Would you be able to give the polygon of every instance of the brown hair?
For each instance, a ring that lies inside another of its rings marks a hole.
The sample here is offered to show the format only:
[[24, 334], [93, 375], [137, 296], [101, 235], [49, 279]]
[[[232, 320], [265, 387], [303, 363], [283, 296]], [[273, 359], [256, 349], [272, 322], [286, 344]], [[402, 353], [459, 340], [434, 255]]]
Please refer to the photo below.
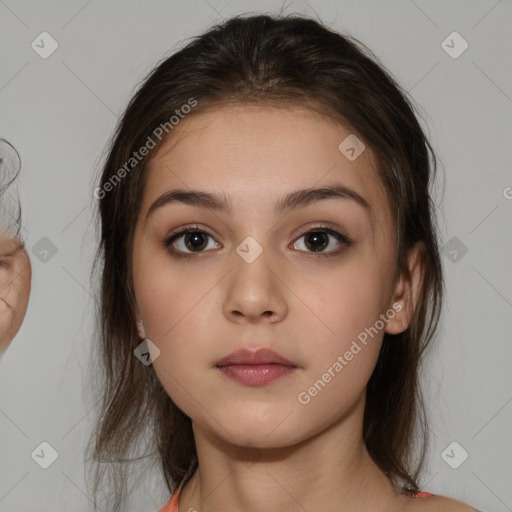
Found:
[[189, 480], [197, 467], [197, 457], [190, 419], [173, 402], [162, 387], [151, 365], [145, 367], [134, 355], [134, 349], [142, 342], [138, 337], [133, 313], [136, 309], [131, 268], [133, 235], [141, 204], [150, 154], [134, 164], [133, 153], [155, 137], [155, 128], [165, 126], [170, 138], [169, 119], [192, 100], [198, 105], [187, 115], [196, 115], [206, 108], [229, 103], [275, 105], [304, 105], [349, 128], [376, 153], [379, 174], [387, 193], [397, 232], [397, 254], [394, 285], [401, 273], [407, 272], [407, 252], [418, 241], [423, 242], [425, 271], [418, 304], [408, 329], [397, 335], [385, 334], [376, 367], [368, 383], [363, 428], [363, 438], [370, 455], [394, 483], [401, 479], [404, 491], [416, 491], [427, 448], [428, 428], [419, 380], [422, 356], [437, 329], [444, 289], [435, 223], [435, 213], [429, 190], [437, 166], [434, 152], [417, 120], [411, 103], [406, 94], [365, 45], [353, 37], [341, 35], [306, 16], [236, 16], [212, 28], [163, 61], [152, 71], [129, 103], [112, 139], [98, 190], [101, 237], [93, 269], [102, 255], [101, 288], [98, 303], [102, 405], [96, 427], [90, 440], [94, 442], [92, 457], [98, 464], [94, 486], [95, 504], [98, 484], [102, 478], [102, 467], [114, 471], [114, 511], [126, 497], [126, 462], [143, 440], [149, 439], [150, 455], [157, 455], [170, 493], [178, 485]]

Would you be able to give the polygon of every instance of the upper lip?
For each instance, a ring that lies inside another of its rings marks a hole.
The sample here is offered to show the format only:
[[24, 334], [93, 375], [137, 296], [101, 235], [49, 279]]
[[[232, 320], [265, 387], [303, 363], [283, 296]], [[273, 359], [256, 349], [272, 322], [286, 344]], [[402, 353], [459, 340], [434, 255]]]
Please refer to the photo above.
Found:
[[262, 348], [255, 351], [243, 348], [235, 351], [229, 354], [217, 362], [215, 366], [223, 366], [241, 364], [255, 365], [262, 364], [268, 364], [272, 363], [295, 367], [295, 364], [281, 356], [277, 353], [270, 349]]

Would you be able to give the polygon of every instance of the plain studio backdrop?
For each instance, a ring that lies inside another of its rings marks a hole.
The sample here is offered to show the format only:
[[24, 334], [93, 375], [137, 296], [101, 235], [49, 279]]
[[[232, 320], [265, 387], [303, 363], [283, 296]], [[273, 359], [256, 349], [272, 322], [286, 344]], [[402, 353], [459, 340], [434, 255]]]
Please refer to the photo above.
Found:
[[[87, 373], [93, 323], [93, 301], [89, 275], [97, 239], [92, 219], [94, 179], [103, 160], [103, 150], [137, 85], [157, 62], [215, 23], [239, 13], [278, 13], [283, 2], [208, 0], [139, 2], [86, 0], [44, 2], [0, 0], [0, 136], [9, 140], [22, 155], [22, 168], [19, 181], [24, 225], [23, 234], [33, 267], [32, 292], [24, 324], [2, 360], [0, 368], [0, 511], [93, 510], [84, 479], [84, 451], [97, 401], [88, 390]], [[421, 121], [441, 161], [437, 194], [447, 295], [441, 325], [423, 380], [431, 422], [432, 440], [421, 488], [465, 501], [484, 511], [512, 511], [512, 376], [512, 155], [511, 134], [512, 112], [512, 3], [508, 0], [451, 1], [397, 0], [385, 2], [353, 0], [288, 1], [283, 12], [318, 16], [326, 25], [364, 41], [413, 98], [420, 110]], [[155, 512], [169, 497], [158, 470], [143, 473], [131, 497], [130, 510]], [[55, 458], [47, 469], [42, 468], [34, 454], [43, 447]]]

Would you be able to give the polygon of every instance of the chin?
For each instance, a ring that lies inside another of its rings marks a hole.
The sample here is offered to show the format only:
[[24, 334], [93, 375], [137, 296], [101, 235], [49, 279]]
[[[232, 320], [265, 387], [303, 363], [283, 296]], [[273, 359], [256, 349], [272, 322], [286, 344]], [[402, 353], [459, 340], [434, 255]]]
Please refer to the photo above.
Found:
[[305, 438], [297, 432], [292, 433], [286, 432], [269, 436], [269, 431], [262, 431], [260, 432], [246, 432], [240, 435], [235, 434], [231, 437], [224, 439], [228, 442], [239, 447], [240, 450], [253, 448], [255, 452], [266, 450], [275, 450], [288, 448], [301, 442]]
[[297, 421], [293, 421], [293, 413], [288, 415], [280, 413], [269, 416], [264, 419], [248, 415], [241, 418], [238, 416], [234, 416], [224, 424], [226, 430], [220, 429], [216, 426], [215, 431], [220, 436], [227, 442], [242, 447], [253, 447], [261, 449], [271, 449], [284, 448], [295, 445], [307, 438], [307, 434], [303, 429], [303, 423], [299, 429]]

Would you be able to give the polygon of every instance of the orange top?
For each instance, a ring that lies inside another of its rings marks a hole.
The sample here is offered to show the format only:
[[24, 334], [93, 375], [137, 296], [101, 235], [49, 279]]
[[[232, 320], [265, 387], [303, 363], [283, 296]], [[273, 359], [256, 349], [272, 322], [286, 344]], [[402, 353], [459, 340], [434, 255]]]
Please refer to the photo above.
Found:
[[[179, 512], [178, 505], [178, 501], [181, 489], [181, 485], [173, 494], [170, 499], [168, 503], [162, 508], [157, 512]], [[428, 492], [419, 491], [410, 496], [413, 498], [422, 498], [434, 495]]]
[[428, 492], [418, 491], [411, 496], [413, 498], [421, 498], [431, 496], [433, 496], [433, 494]]

